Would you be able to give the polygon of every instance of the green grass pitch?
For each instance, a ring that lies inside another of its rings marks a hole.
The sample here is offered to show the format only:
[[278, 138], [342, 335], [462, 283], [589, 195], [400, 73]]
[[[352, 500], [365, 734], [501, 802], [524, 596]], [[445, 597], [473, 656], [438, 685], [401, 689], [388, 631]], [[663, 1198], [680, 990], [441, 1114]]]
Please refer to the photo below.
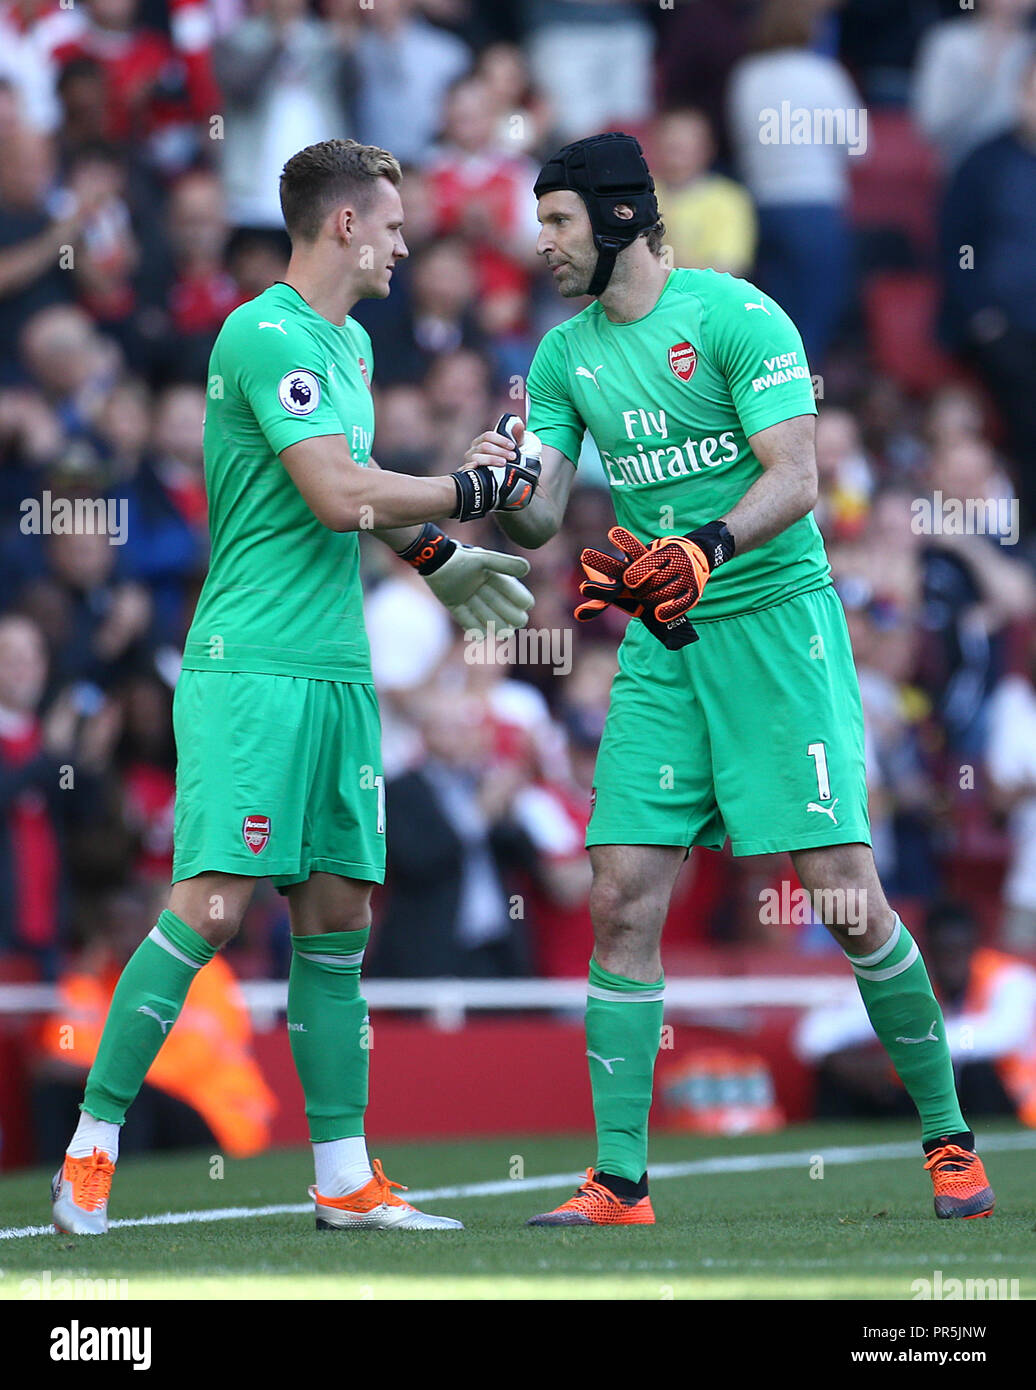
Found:
[[[0, 1239], [0, 1299], [26, 1299], [41, 1281], [123, 1279], [129, 1299], [603, 1298], [608, 1299], [913, 1299], [916, 1279], [1017, 1279], [1021, 1299], [1036, 1297], [1036, 1200], [1032, 1180], [1036, 1135], [1000, 1126], [980, 1132], [1012, 1147], [984, 1151], [999, 1205], [991, 1220], [938, 1222], [932, 1213], [930, 1181], [917, 1156], [836, 1162], [838, 1148], [916, 1142], [916, 1129], [899, 1125], [809, 1125], [766, 1136], [723, 1139], [658, 1135], [652, 1140], [653, 1165], [709, 1160], [711, 1171], [653, 1181], [656, 1227], [543, 1230], [523, 1227], [526, 1216], [548, 1209], [572, 1193], [572, 1182], [530, 1192], [510, 1176], [521, 1171], [527, 1179], [579, 1171], [593, 1158], [588, 1137], [542, 1137], [374, 1146], [389, 1175], [418, 1191], [508, 1180], [507, 1191], [487, 1196], [421, 1198], [420, 1206], [464, 1220], [463, 1233], [317, 1233], [309, 1214], [259, 1215], [201, 1223], [115, 1229], [99, 1240], [48, 1234]], [[119, 1167], [110, 1208], [113, 1220], [163, 1213], [303, 1203], [312, 1177], [308, 1150], [292, 1150], [226, 1163], [222, 1179], [213, 1178], [209, 1152], [126, 1160]], [[38, 1171], [0, 1179], [0, 1231], [47, 1223], [49, 1173]], [[728, 1159], [775, 1155], [774, 1167], [739, 1172]]]

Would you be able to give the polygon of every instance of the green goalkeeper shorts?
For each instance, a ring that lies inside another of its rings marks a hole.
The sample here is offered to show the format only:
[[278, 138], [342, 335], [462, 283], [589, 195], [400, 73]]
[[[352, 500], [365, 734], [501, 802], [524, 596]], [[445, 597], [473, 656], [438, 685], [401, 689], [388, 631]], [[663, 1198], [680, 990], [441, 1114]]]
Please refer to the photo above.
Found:
[[178, 756], [174, 829], [173, 882], [210, 870], [271, 878], [279, 889], [305, 880], [315, 871], [382, 883], [385, 863], [384, 790], [380, 757], [380, 719], [375, 691], [371, 685], [280, 675], [184, 670], [174, 695], [173, 722]]
[[844, 611], [830, 584], [752, 613], [697, 624], [701, 639], [674, 653], [664, 648], [638, 620], [631, 621], [623, 643], [595, 771], [594, 807], [587, 831], [586, 845], [635, 844], [721, 847], [729, 835], [734, 855], [751, 855], [870, 840], [861, 701]]

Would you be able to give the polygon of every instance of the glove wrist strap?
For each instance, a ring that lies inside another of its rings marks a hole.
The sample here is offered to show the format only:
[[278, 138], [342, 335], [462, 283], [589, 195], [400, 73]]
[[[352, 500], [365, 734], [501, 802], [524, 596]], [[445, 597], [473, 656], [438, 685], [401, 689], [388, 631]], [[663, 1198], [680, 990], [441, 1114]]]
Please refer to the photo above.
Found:
[[459, 470], [451, 474], [456, 488], [456, 506], [451, 516], [463, 521], [480, 518], [492, 510], [496, 501], [496, 480], [488, 467], [481, 465], [476, 468], [468, 470]]
[[734, 538], [723, 520], [718, 520], [709, 523], [684, 537], [699, 546], [706, 558], [710, 572], [734, 556], [736, 547]]
[[402, 551], [397, 552], [398, 556], [423, 576], [431, 575], [443, 566], [457, 548], [457, 543], [433, 523], [427, 522], [422, 528], [415, 540]]

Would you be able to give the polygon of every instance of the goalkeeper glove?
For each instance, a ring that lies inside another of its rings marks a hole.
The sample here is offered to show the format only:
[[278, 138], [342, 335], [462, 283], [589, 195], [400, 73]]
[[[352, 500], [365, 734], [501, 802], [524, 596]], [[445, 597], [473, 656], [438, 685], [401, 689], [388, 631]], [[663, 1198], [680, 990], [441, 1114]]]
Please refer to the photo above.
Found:
[[580, 622], [590, 621], [611, 605], [640, 619], [652, 634], [670, 650], [677, 650], [698, 639], [698, 633], [684, 614], [668, 622], [660, 621], [650, 606], [630, 593], [623, 580], [623, 573], [634, 560], [648, 553], [640, 541], [622, 527], [614, 527], [608, 533], [609, 540], [624, 553], [621, 559], [594, 549], [583, 549], [580, 562], [587, 577], [579, 587], [584, 600], [574, 611], [575, 618]]
[[529, 572], [529, 562], [523, 558], [456, 542], [431, 523], [426, 523], [415, 542], [398, 554], [425, 579], [432, 591], [464, 630], [475, 630], [485, 636], [488, 630], [497, 635], [505, 635], [525, 626], [534, 597], [519, 579]]
[[698, 603], [711, 573], [732, 557], [735, 551], [734, 539], [723, 521], [713, 521], [686, 536], [669, 536], [654, 540], [644, 553], [624, 570], [623, 581], [630, 592], [652, 609], [659, 621], [666, 622], [685, 614]]
[[461, 469], [451, 474], [456, 487], [457, 501], [452, 516], [462, 521], [477, 519], [492, 511], [514, 511], [524, 509], [531, 501], [540, 477], [542, 444], [536, 435], [526, 429], [521, 446], [515, 441], [514, 426], [521, 421], [519, 416], [509, 413], [502, 416], [496, 426], [496, 432], [508, 436], [515, 444], [515, 460], [495, 464], [482, 464], [470, 469]]

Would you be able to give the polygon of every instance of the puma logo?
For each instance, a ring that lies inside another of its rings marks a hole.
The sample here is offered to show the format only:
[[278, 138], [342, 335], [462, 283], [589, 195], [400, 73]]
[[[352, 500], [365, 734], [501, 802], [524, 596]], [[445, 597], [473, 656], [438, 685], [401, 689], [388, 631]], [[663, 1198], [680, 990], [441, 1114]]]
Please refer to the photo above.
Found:
[[175, 1020], [163, 1020], [156, 1011], [145, 1005], [146, 1006], [139, 1006], [136, 1011], [152, 1018], [158, 1023], [164, 1037], [169, 1028]]
[[285, 320], [283, 318], [275, 323], [270, 321], [260, 321], [257, 327], [261, 330], [265, 328], [272, 328], [281, 332], [287, 337], [286, 329], [283, 326]]
[[809, 802], [806, 808], [807, 812], [817, 812], [829, 815], [836, 827], [838, 823], [834, 813], [834, 807], [838, 805], [839, 798], [835, 798], [830, 807], [826, 807], [816, 802]]
[[602, 368], [604, 364], [600, 364], [592, 371], [583, 366], [577, 366], [575, 374], [578, 376], [582, 376], [592, 380], [597, 388], [600, 389], [596, 378], [598, 373]]
[[615, 1057], [607, 1059], [592, 1051], [587, 1050], [586, 1056], [599, 1061], [610, 1075], [614, 1074], [614, 1069], [612, 1064], [618, 1062], [627, 1060], [623, 1057]]
[[762, 301], [762, 295], [759, 302], [745, 302], [744, 306], [747, 312], [753, 309], [761, 309], [767, 316], [771, 316], [769, 310]]
[[926, 1036], [918, 1038], [897, 1037], [895, 1041], [906, 1044], [919, 1044], [931, 1041], [939, 1041], [935, 1031], [937, 1020], [933, 1019], [928, 1033]]

